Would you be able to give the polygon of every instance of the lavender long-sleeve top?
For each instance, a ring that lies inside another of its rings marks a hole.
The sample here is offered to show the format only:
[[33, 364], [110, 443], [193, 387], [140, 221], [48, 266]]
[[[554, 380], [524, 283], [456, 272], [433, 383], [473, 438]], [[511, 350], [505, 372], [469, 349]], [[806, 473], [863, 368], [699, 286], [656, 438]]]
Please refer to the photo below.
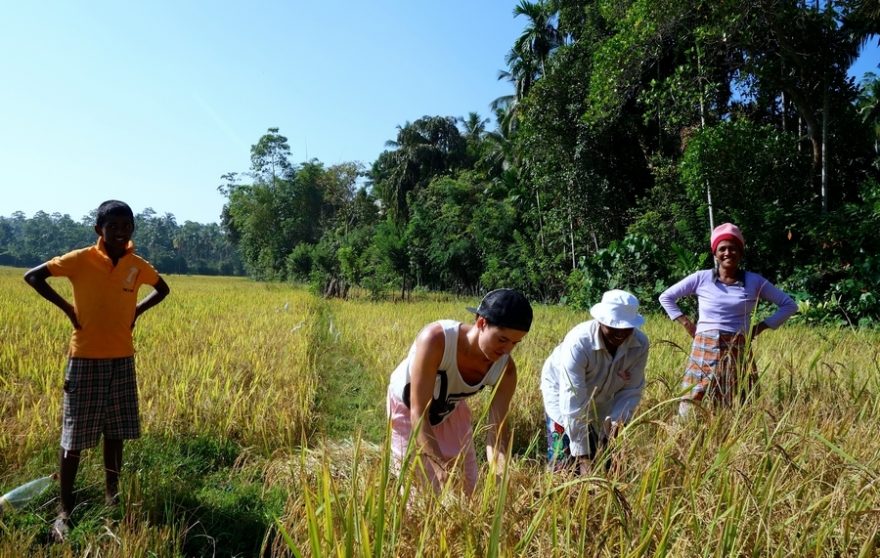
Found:
[[671, 319], [675, 320], [683, 314], [676, 302], [682, 297], [696, 294], [698, 300], [699, 316], [695, 331], [700, 332], [716, 330], [732, 333], [749, 331], [750, 320], [759, 299], [767, 300], [778, 307], [777, 311], [763, 321], [772, 329], [777, 328], [797, 311], [797, 306], [793, 299], [759, 274], [747, 271], [743, 273], [741, 280], [731, 286], [720, 281], [714, 270], [702, 270], [689, 275], [663, 292], [659, 298], [660, 303]]

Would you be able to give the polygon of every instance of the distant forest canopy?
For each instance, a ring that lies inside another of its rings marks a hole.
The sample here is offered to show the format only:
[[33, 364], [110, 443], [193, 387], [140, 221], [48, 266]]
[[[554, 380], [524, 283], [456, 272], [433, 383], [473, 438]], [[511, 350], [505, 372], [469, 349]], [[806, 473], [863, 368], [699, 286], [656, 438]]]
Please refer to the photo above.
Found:
[[[183, 273], [209, 275], [244, 275], [244, 269], [235, 247], [218, 224], [202, 224], [189, 221], [179, 226], [172, 214], [159, 215], [149, 208], [135, 216], [136, 225], [133, 239], [138, 253], [147, 259], [162, 273]], [[9, 217], [0, 217], [0, 265], [32, 267], [71, 250], [96, 244], [97, 238], [95, 230], [95, 210], [77, 221], [65, 214], [38, 212], [28, 219], [21, 211]]]
[[880, 323], [880, 106], [880, 78], [870, 73], [857, 83], [847, 74], [861, 47], [880, 33], [880, 4], [866, 0], [746, 0], [673, 2], [653, 0], [520, 0], [512, 12], [527, 25], [512, 45], [498, 78], [510, 82], [511, 94], [492, 101], [491, 115], [427, 116], [400, 125], [387, 147], [368, 168], [353, 162], [327, 166], [315, 159], [294, 165], [290, 147], [278, 128], [271, 128], [251, 148], [251, 169], [225, 174], [219, 190], [227, 197], [220, 225], [248, 274], [256, 279], [307, 282], [326, 296], [345, 296], [350, 286], [363, 287], [376, 296], [407, 296], [414, 288], [476, 294], [501, 285], [520, 289], [536, 300], [587, 307], [611, 287], [629, 288], [647, 306], [656, 306], [657, 293], [689, 272], [712, 265], [707, 243], [711, 223], [735, 222], [742, 227], [747, 241], [745, 266], [772, 279], [799, 300], [802, 320], [832, 323]]

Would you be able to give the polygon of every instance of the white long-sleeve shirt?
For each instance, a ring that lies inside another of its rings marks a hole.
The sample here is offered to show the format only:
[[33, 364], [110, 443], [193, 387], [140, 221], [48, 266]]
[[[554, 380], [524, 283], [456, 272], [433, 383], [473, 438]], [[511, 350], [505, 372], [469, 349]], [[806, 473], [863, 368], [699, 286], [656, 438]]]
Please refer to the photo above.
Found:
[[574, 326], [546, 360], [542, 370], [541, 387], [546, 415], [562, 426], [570, 439], [570, 450], [574, 457], [589, 454], [588, 434], [590, 422], [601, 436], [599, 426], [607, 415], [614, 421], [626, 422], [630, 419], [641, 398], [645, 383], [645, 373], [649, 344], [647, 336], [637, 328], [619, 348], [612, 357], [601, 338], [598, 321], [592, 320]]

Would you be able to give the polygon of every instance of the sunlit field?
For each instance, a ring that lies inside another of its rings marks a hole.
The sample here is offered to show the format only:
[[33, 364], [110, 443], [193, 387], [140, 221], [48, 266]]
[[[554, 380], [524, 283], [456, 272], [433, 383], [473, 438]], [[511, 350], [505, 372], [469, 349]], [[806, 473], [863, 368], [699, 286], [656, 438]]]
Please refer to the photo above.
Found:
[[[101, 448], [85, 452], [77, 484], [79, 501], [69, 542], [53, 546], [47, 534], [57, 506], [57, 488], [25, 509], [0, 516], [0, 556], [611, 556], [876, 556], [880, 536], [880, 335], [865, 331], [812, 329], [790, 324], [755, 341], [762, 386], [748, 406], [701, 412], [684, 425], [673, 420], [688, 340], [682, 328], [660, 316], [651, 316], [644, 328], [653, 343], [648, 366], [649, 383], [637, 416], [615, 443], [616, 465], [583, 478], [548, 474], [543, 467], [543, 415], [537, 379], [544, 359], [570, 327], [589, 316], [569, 309], [537, 305], [534, 328], [514, 353], [519, 370], [519, 385], [512, 412], [515, 458], [506, 478], [497, 480], [483, 468], [476, 495], [467, 501], [451, 486], [440, 498], [413, 495], [409, 471], [399, 479], [389, 473], [384, 413], [387, 379], [423, 325], [438, 318], [472, 319], [465, 308], [478, 300], [426, 295], [407, 303], [325, 300], [291, 286], [261, 284], [242, 279], [168, 276], [172, 296], [139, 319], [135, 333], [143, 438], [126, 444], [120, 507], [104, 507]], [[57, 465], [63, 373], [70, 328], [64, 315], [22, 282], [23, 269], [0, 268], [0, 493], [55, 470]], [[475, 418], [483, 416], [490, 395], [484, 392], [473, 405]], [[59, 291], [69, 296], [66, 281], [50, 280]]]

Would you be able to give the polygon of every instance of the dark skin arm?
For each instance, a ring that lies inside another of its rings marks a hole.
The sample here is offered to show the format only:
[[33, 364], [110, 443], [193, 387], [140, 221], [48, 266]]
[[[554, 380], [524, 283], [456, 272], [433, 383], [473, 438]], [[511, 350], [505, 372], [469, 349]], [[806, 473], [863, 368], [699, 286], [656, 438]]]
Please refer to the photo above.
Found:
[[159, 277], [157, 283], [153, 286], [155, 290], [138, 303], [136, 309], [134, 319], [132, 323], [132, 328], [133, 328], [138, 317], [146, 311], [160, 303], [170, 292], [170, 288], [169, 287], [162, 277]]
[[753, 337], [756, 337], [768, 329], [769, 329], [769, 326], [763, 321], [762, 321], [756, 325], [752, 333]]
[[[46, 280], [51, 274], [46, 263], [27, 271], [23, 279], [36, 290], [39, 294], [62, 310], [69, 318], [75, 329], [81, 329], [73, 306], [50, 286]], [[158, 304], [171, 292], [165, 280], [160, 277], [154, 286], [155, 290], [137, 304], [134, 319], [131, 326], [133, 328], [138, 317], [146, 311]]]
[[693, 338], [695, 336], [696, 328], [692, 321], [686, 315], [678, 316], [675, 321], [682, 325], [687, 332], [688, 332], [689, 336]]
[[51, 275], [46, 262], [26, 272], [23, 279], [40, 294], [44, 298], [62, 310], [68, 317], [75, 329], [81, 329], [73, 305], [56, 292], [46, 281]]

